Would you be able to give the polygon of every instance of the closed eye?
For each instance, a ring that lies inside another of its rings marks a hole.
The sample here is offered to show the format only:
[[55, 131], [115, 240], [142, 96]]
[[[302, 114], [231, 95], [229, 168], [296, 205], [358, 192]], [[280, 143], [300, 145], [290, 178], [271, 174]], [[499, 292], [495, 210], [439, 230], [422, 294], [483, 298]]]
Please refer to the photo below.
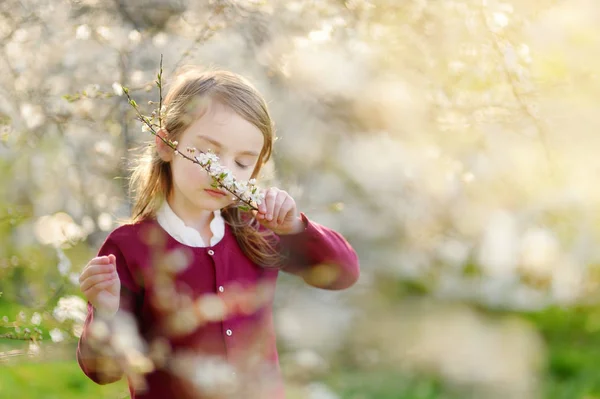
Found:
[[246, 169], [251, 165], [246, 165], [241, 163], [237, 161], [236, 160], [236, 165], [242, 169]]

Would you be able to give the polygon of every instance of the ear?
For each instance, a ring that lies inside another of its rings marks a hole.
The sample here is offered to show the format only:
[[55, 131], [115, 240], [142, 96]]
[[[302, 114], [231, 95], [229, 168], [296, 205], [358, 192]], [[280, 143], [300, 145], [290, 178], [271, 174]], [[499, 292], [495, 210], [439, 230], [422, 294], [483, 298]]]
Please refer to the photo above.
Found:
[[168, 132], [164, 129], [160, 129], [155, 137], [155, 140], [157, 151], [161, 159], [166, 162], [170, 162], [173, 158], [174, 153], [173, 149], [164, 142], [161, 138], [168, 140]]

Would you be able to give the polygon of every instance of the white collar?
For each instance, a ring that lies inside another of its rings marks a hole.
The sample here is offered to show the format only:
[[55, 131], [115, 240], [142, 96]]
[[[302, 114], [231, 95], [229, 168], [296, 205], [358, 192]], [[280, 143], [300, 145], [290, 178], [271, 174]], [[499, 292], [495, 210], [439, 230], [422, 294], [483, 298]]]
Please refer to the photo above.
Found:
[[210, 241], [210, 245], [206, 245], [200, 233], [195, 229], [185, 225], [183, 221], [171, 208], [166, 200], [157, 212], [156, 219], [159, 224], [169, 235], [182, 244], [194, 247], [204, 247], [213, 246], [220, 242], [224, 235], [225, 227], [224, 219], [222, 217], [220, 210], [214, 211], [214, 216], [210, 224], [210, 228], [212, 235]]

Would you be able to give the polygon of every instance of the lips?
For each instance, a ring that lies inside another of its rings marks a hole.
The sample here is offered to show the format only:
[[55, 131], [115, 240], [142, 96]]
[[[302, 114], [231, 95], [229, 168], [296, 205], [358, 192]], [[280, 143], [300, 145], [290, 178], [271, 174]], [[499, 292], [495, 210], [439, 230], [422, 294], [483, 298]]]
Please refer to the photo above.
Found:
[[212, 189], [205, 189], [204, 191], [213, 196], [218, 197], [224, 197], [226, 194], [220, 191]]

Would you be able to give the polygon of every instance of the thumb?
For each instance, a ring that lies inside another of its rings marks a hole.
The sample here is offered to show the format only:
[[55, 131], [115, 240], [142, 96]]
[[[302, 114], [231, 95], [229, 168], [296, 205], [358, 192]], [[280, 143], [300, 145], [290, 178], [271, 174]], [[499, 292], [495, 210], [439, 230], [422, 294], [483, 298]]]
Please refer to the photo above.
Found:
[[108, 256], [110, 264], [112, 264], [116, 266], [116, 258], [113, 254], [109, 254]]

